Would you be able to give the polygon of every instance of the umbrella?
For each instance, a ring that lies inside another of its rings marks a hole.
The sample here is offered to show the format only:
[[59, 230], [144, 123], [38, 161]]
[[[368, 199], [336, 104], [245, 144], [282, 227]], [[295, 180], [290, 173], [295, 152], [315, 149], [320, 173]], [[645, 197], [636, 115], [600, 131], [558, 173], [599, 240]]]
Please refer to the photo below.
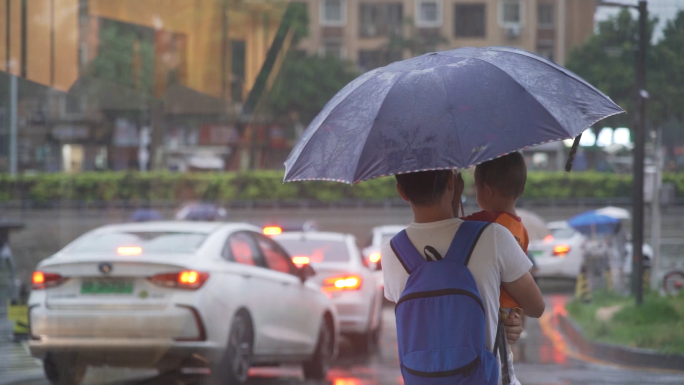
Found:
[[522, 209], [516, 209], [516, 213], [520, 218], [528, 233], [528, 236], [531, 241], [536, 240], [541, 240], [546, 236], [550, 234], [550, 232], [544, 221], [540, 216], [533, 212], [528, 210]]
[[605, 95], [573, 73], [543, 58], [519, 49], [500, 47], [467, 48], [431, 53], [399, 62], [365, 73], [347, 85], [331, 99], [309, 126], [293, 149], [285, 163], [285, 181], [310, 180], [329, 180], [350, 183], [401, 173], [438, 169], [466, 168], [521, 149], [547, 142], [576, 137], [593, 124], [606, 117], [625, 112]]
[[596, 214], [604, 215], [610, 217], [618, 219], [630, 219], [631, 217], [630, 212], [627, 210], [622, 208], [611, 206], [607, 206], [607, 207], [596, 210]]
[[174, 215], [177, 220], [196, 221], [214, 221], [222, 219], [227, 216], [227, 212], [224, 208], [216, 206], [217, 205], [206, 203], [192, 203], [185, 206]]
[[151, 209], [138, 209], [132, 213], [129, 218], [129, 221], [134, 222], [141, 222], [150, 221], [163, 220], [163, 215], [159, 212], [155, 210]]
[[594, 233], [599, 234], [610, 234], [615, 232], [621, 223], [620, 219], [598, 213], [596, 210], [580, 214], [572, 218], [568, 221], [569, 225], [581, 232], [585, 234], [590, 234]]

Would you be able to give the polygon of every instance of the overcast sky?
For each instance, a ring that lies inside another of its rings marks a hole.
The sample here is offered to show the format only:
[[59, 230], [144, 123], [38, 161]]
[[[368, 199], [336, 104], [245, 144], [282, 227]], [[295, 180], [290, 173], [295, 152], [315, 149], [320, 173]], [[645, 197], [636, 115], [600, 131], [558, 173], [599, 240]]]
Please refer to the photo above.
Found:
[[[684, 0], [648, 0], [648, 7], [650, 16], [656, 15], [659, 19], [659, 21], [654, 34], [654, 41], [659, 40], [662, 36], [662, 31], [668, 20], [674, 18], [679, 10], [684, 10]], [[596, 22], [605, 20], [610, 16], [616, 14], [620, 11], [618, 7], [597, 7], [595, 18]], [[637, 0], [614, 0], [612, 1], [628, 4], [637, 4]], [[638, 17], [638, 13], [636, 10], [632, 10], [634, 17]]]

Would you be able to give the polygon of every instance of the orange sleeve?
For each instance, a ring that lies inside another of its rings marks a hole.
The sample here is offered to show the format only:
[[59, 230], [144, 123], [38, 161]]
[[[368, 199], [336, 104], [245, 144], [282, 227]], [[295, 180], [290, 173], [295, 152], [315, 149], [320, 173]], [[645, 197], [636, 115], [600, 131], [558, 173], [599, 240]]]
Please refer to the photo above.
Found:
[[501, 286], [500, 291], [500, 307], [505, 308], [511, 308], [520, 307], [520, 306]]

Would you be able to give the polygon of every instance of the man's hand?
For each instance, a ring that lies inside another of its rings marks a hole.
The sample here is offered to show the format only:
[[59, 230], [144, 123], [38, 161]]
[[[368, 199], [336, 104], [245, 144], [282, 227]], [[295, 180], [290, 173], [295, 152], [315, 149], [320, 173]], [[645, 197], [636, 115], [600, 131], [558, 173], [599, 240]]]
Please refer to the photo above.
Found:
[[503, 320], [507, 338], [509, 345], [514, 345], [518, 340], [523, 330], [522, 323], [522, 317], [516, 312], [510, 312], [509, 317]]

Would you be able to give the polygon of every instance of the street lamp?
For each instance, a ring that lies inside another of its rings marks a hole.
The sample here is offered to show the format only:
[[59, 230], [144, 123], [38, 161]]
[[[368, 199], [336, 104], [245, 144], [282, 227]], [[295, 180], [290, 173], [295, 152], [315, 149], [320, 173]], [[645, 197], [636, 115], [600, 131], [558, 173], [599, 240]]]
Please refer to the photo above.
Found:
[[646, 52], [648, 44], [647, 38], [647, 21], [648, 17], [647, 0], [639, 0], [638, 5], [631, 5], [615, 2], [598, 0], [597, 6], [613, 6], [638, 9], [639, 15], [639, 41], [636, 59], [636, 66], [637, 104], [638, 108], [635, 120], [635, 127], [633, 167], [634, 176], [633, 183], [633, 231], [632, 240], [633, 248], [632, 290], [635, 294], [637, 306], [643, 302], [643, 234], [644, 212], [644, 165], [646, 132], [645, 123], [646, 100], [649, 96], [646, 90]]

